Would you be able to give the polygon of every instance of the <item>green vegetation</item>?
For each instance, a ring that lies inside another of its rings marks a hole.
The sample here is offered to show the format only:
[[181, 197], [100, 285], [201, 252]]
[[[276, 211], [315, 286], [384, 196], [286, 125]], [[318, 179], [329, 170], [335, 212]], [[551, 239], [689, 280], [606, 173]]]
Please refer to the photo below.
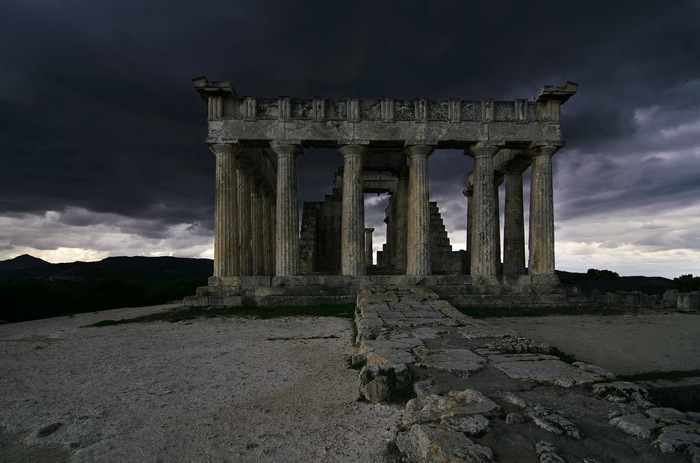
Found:
[[88, 327], [100, 327], [136, 323], [144, 323], [161, 321], [178, 322], [202, 318], [227, 317], [250, 317], [262, 319], [266, 319], [289, 316], [330, 316], [354, 319], [354, 304], [331, 305], [325, 304], [318, 305], [298, 306], [256, 307], [249, 306], [239, 307], [215, 308], [211, 309], [203, 308], [161, 312], [129, 319], [113, 320], [103, 320]]
[[577, 273], [557, 271], [561, 283], [566, 286], [576, 286], [585, 292], [590, 292], [594, 291], [607, 292], [626, 291], [631, 292], [636, 291], [647, 294], [658, 295], [662, 295], [669, 287], [671, 280], [661, 277], [627, 276], [619, 276], [619, 273], [608, 270], [590, 269], [585, 273]]
[[169, 280], [145, 280], [110, 278], [94, 278], [79, 280], [50, 280], [26, 277], [0, 279], [0, 320], [14, 322], [124, 307], [134, 307], [158, 304], [182, 299], [186, 296], [194, 294], [197, 287], [207, 285], [207, 277], [191, 278], [181, 278]]
[[673, 279], [669, 286], [669, 289], [675, 289], [681, 292], [700, 291], [700, 277], [695, 277], [691, 274], [687, 274]]
[[513, 307], [467, 307], [463, 308], [459, 308], [460, 312], [468, 316], [479, 319], [507, 317], [535, 317], [555, 315], [621, 315], [626, 313], [624, 309], [618, 308], [541, 308]]

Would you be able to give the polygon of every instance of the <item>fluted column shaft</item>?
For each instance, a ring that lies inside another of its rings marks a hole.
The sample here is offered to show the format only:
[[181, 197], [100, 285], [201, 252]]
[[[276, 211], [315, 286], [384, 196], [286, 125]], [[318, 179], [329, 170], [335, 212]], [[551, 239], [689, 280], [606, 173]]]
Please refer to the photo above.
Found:
[[238, 234], [237, 177], [237, 168], [239, 157], [243, 150], [240, 145], [232, 144], [214, 144], [209, 146], [216, 156], [216, 176], [214, 242], [214, 276], [221, 277], [235, 276], [239, 275], [238, 252]]
[[262, 181], [256, 178], [252, 185], [251, 192], [251, 237], [252, 259], [252, 274], [256, 276], [264, 275], [263, 239], [263, 219], [262, 196]]
[[273, 249], [272, 235], [273, 221], [271, 215], [271, 194], [270, 190], [263, 187], [261, 199], [261, 211], [262, 247], [262, 255], [263, 259], [262, 263], [263, 275], [272, 275], [273, 271], [271, 253], [272, 255]]
[[495, 216], [494, 191], [494, 180], [493, 157], [499, 150], [499, 146], [477, 143], [471, 147], [469, 153], [474, 159], [473, 194], [474, 211], [473, 216], [473, 235], [471, 241], [472, 246], [471, 253], [471, 275], [497, 275], [496, 253], [495, 249], [500, 245], [494, 241], [497, 232], [493, 228], [497, 226], [494, 220]]
[[238, 194], [239, 220], [238, 224], [239, 242], [239, 257], [240, 275], [245, 276], [253, 275], [252, 262], [251, 235], [251, 206], [252, 164], [246, 159], [242, 159], [238, 166]]
[[467, 198], [467, 237], [466, 241], [467, 245], [466, 262], [466, 272], [471, 273], [471, 255], [473, 251], [473, 236], [475, 232], [473, 193], [473, 185], [469, 184], [463, 192]]
[[431, 274], [431, 260], [429, 236], [430, 228], [429, 191], [428, 158], [434, 148], [426, 145], [413, 145], [405, 148], [405, 152], [409, 158], [408, 200], [412, 211], [408, 216], [407, 256], [406, 275], [411, 276], [422, 276]]
[[499, 172], [494, 172], [494, 200], [493, 198], [494, 205], [494, 228], [493, 226], [494, 235], [493, 240], [495, 244], [494, 249], [494, 257], [496, 264], [496, 273], [500, 274], [502, 270], [501, 259], [501, 236], [500, 213], [500, 200], [499, 189], [504, 180], [504, 176]]
[[407, 244], [408, 196], [408, 172], [405, 168], [398, 173], [397, 182], [397, 186], [395, 194], [396, 200], [393, 219], [394, 223], [393, 227], [394, 235], [392, 254], [392, 265], [400, 272], [406, 273], [407, 251]]
[[503, 273], [506, 275], [520, 275], [526, 273], [525, 262], [524, 208], [523, 203], [523, 182], [522, 175], [527, 165], [525, 162], [517, 162], [513, 165], [507, 166], [505, 170], [505, 206], [504, 229], [504, 250]]
[[364, 231], [364, 198], [362, 180], [362, 158], [367, 148], [361, 145], [347, 145], [338, 149], [344, 160], [343, 179], [341, 234], [341, 274], [355, 276], [365, 274]]
[[298, 201], [296, 167], [296, 157], [301, 151], [301, 146], [297, 144], [281, 143], [272, 142], [271, 147], [276, 154], [278, 161], [277, 170], [276, 232], [276, 276], [283, 276], [298, 275], [300, 266], [299, 250]]
[[530, 195], [529, 250], [529, 258], [528, 265], [530, 275], [553, 275], [555, 271], [554, 232], [553, 184], [552, 173], [552, 156], [560, 148], [552, 145], [535, 146], [529, 150], [532, 165]]
[[367, 267], [373, 265], [373, 238], [372, 236], [375, 229], [373, 228], [364, 228], [365, 237], [364, 241], [365, 243], [365, 263]]

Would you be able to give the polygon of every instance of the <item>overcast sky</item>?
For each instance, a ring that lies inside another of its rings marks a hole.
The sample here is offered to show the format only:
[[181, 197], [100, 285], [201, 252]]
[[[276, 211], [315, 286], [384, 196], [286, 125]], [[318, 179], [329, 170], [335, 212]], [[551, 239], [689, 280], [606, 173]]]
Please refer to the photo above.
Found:
[[[214, 157], [202, 142], [206, 134], [206, 107], [192, 87], [192, 78], [205, 75], [211, 80], [230, 80], [239, 94], [262, 97], [291, 96], [499, 99], [532, 98], [543, 84], [579, 83], [579, 91], [563, 108], [563, 131], [567, 144], [554, 158], [557, 269], [572, 271], [605, 268], [627, 275], [660, 275], [669, 277], [700, 272], [700, 2], [692, 0], [619, 2], [505, 1], [284, 1], [2, 0], [0, 12], [0, 260], [28, 253], [52, 262], [99, 259], [114, 255], [213, 257]], [[430, 157], [431, 199], [439, 203], [455, 249], [465, 247], [466, 199], [461, 195], [472, 161], [458, 151], [438, 151]], [[319, 200], [330, 192], [332, 175], [343, 159], [331, 151], [310, 151], [298, 159], [301, 200]], [[379, 226], [387, 198], [367, 196], [367, 226]], [[385, 230], [375, 231], [375, 246], [380, 246]]]

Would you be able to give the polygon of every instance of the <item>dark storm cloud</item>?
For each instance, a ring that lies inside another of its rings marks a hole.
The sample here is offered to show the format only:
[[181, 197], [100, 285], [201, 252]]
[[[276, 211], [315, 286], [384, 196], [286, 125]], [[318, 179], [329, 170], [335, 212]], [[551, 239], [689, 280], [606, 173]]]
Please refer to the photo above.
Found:
[[[564, 107], [564, 131], [569, 145], [558, 154], [562, 212], [565, 217], [632, 207], [659, 193], [669, 201], [688, 201], [699, 194], [691, 160], [663, 159], [650, 175], [638, 167], [636, 184], [621, 182], [635, 153], [620, 148], [622, 141], [631, 139], [641, 147], [664, 144], [656, 134], [639, 132], [650, 125], [640, 123], [640, 112], [655, 107], [666, 119], [673, 110], [678, 120], [667, 120], [667, 128], [698, 121], [700, 53], [697, 31], [698, 2], [638, 2], [632, 7], [619, 2], [465, 2], [351, 2], [217, 1], [194, 4], [190, 1], [45, 1], [7, 0], [0, 5], [0, 136], [1, 140], [0, 214], [62, 211], [67, 225], [91, 225], [90, 213], [111, 214], [145, 221], [133, 231], [144, 236], [159, 236], [158, 228], [181, 223], [198, 223], [197, 230], [212, 228], [214, 159], [202, 142], [206, 132], [205, 107], [192, 88], [191, 78], [205, 73], [211, 80], [230, 80], [242, 95], [446, 97], [483, 98], [530, 98], [543, 84], [580, 83], [580, 91]], [[431, 157], [432, 195], [444, 199], [443, 216], [465, 206], [461, 193], [470, 161], [456, 158]], [[299, 157], [301, 200], [320, 200], [331, 191], [333, 174], [342, 161], [333, 153], [318, 151]], [[697, 137], [674, 135], [674, 142], [691, 147]], [[577, 182], [577, 171], [585, 171], [591, 178]]]

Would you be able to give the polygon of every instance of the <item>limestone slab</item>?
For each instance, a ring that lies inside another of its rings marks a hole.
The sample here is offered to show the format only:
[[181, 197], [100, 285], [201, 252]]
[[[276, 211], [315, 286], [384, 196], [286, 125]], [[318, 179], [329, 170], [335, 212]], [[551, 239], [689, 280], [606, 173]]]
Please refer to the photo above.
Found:
[[630, 415], [625, 415], [613, 418], [610, 420], [610, 424], [617, 427], [626, 433], [642, 439], [649, 438], [656, 427], [656, 420], [647, 417], [641, 414], [632, 414]]
[[436, 462], [449, 463], [485, 463], [494, 461], [494, 454], [490, 448], [475, 443], [462, 433], [423, 425], [415, 425], [408, 431], [397, 434], [396, 443], [401, 452], [408, 457], [410, 461], [417, 463], [432, 463]]
[[552, 384], [563, 387], [572, 387], [578, 385], [590, 384], [601, 380], [602, 378], [591, 373], [580, 370], [558, 360], [542, 360], [538, 361], [511, 361], [494, 363], [495, 366], [511, 378], [515, 379], [532, 380], [542, 383]]
[[486, 359], [474, 353], [468, 349], [440, 349], [442, 350], [419, 351], [421, 364], [427, 367], [459, 375], [463, 377], [467, 377], [472, 373], [476, 372], [482, 369]]

